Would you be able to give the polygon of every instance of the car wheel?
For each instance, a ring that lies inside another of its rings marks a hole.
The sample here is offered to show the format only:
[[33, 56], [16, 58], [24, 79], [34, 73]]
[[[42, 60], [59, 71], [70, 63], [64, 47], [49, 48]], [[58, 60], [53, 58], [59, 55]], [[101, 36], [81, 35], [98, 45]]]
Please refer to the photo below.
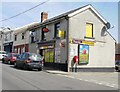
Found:
[[11, 64], [10, 60], [8, 60], [8, 64]]
[[40, 68], [39, 67], [38, 71], [42, 71], [44, 69]]
[[2, 63], [4, 63], [4, 59], [2, 57]]
[[118, 72], [118, 67], [115, 67], [116, 72]]
[[14, 62], [14, 67], [17, 68], [17, 64], [18, 63]]
[[23, 70], [27, 70], [28, 69], [26, 65], [24, 63], [23, 68]]

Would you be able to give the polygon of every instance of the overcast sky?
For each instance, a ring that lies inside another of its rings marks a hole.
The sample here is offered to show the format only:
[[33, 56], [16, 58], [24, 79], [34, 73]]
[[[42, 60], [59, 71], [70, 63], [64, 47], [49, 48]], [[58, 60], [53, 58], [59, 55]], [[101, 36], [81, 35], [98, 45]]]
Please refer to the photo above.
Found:
[[[0, 22], [1, 28], [2, 27], [9, 27], [13, 29], [19, 27], [20, 27], [33, 22], [40, 22], [40, 13], [43, 11], [48, 12], [48, 17], [51, 18], [58, 15], [66, 12], [83, 6], [89, 4], [91, 4], [104, 18], [111, 23], [112, 24], [110, 25], [115, 27], [111, 29], [109, 29], [109, 31], [114, 38], [118, 41], [118, 2], [80, 2], [80, 0], [76, 0], [79, 2], [74, 2], [74, 0], [71, 0], [67, 2], [60, 2], [60, 0], [57, 0], [57, 2], [54, 2], [55, 0], [51, 2], [51, 0], [46, 3], [32, 10], [21, 15], [6, 21]], [[25, 2], [23, 1], [17, 2], [13, 1], [9, 2], [6, 0], [6, 2], [3, 0], [2, 4], [1, 2], [0, 5], [0, 21], [3, 19], [5, 19], [15, 15], [24, 11], [41, 3], [43, 0], [39, 0], [40, 2], [33, 2], [29, 0], [29, 2]], [[47, 0], [44, 0], [45, 1]]]

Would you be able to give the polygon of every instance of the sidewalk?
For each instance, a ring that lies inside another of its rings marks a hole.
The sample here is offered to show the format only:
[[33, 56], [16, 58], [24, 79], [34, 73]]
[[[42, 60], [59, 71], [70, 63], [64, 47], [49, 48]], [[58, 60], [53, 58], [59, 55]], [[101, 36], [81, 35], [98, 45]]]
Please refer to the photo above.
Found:
[[98, 84], [107, 86], [115, 88], [118, 88], [118, 72], [66, 72], [58, 70], [50, 69], [48, 69], [44, 70], [48, 73], [53, 74], [60, 75], [58, 76], [63, 76], [68, 78], [77, 79], [83, 81], [90, 82]]

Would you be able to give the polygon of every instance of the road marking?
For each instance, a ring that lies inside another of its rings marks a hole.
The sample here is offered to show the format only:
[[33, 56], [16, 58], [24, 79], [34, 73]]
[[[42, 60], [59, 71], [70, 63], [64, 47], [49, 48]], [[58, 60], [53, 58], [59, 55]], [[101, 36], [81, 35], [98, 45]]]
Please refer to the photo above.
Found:
[[83, 81], [95, 83], [100, 85], [104, 85], [109, 87], [116, 88], [118, 89], [118, 85], [114, 84], [113, 84], [106, 82], [103, 81], [99, 82], [96, 80], [91, 79], [89, 80], [78, 78], [74, 76], [64, 75], [60, 75], [60, 74], [58, 75], [63, 76], [68, 78], [77, 79]]

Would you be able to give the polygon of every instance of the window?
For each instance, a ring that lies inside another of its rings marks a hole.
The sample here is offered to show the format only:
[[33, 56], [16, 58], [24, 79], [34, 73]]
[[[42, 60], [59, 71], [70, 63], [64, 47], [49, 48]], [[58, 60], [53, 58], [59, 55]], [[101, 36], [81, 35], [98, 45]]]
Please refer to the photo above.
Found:
[[24, 39], [24, 37], [25, 33], [22, 33], [22, 39]]
[[42, 36], [41, 40], [46, 40], [46, 34], [43, 30], [45, 27], [43, 27], [42, 29], [42, 34], [41, 38]]
[[14, 40], [17, 41], [17, 36], [16, 34]]
[[89, 23], [86, 23], [86, 37], [91, 38], [93, 37], [93, 24]]
[[34, 37], [31, 37], [31, 43], [34, 43]]
[[32, 30], [31, 33], [31, 43], [35, 43], [35, 38], [36, 34], [35, 36], [35, 30]]
[[55, 29], [54, 36], [55, 38], [58, 37], [58, 32], [60, 29], [60, 22], [59, 22], [55, 24], [55, 28], [53, 29]]

